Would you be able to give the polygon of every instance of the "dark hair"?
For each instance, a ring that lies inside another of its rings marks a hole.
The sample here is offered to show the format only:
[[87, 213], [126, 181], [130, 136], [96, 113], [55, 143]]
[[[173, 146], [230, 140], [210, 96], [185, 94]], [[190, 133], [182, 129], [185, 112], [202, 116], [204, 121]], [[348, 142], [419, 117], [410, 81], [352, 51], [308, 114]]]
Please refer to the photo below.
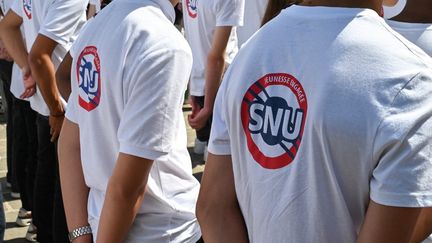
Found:
[[284, 9], [290, 5], [302, 2], [302, 0], [269, 0], [265, 13], [265, 14], [262, 20], [262, 26], [275, 17]]
[[103, 8], [111, 2], [113, 0], [103, 0], [101, 3], [101, 10]]

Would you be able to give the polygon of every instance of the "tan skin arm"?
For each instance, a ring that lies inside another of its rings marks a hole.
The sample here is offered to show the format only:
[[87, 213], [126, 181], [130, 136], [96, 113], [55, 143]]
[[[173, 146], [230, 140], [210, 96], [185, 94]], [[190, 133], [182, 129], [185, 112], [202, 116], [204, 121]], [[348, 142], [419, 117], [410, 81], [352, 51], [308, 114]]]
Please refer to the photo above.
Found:
[[97, 242], [110, 243], [121, 243], [125, 241], [128, 232], [142, 203], [149, 173], [153, 162], [150, 160], [126, 154], [120, 153], [114, 170], [109, 182], [103, 207], [100, 220], [97, 238]]
[[427, 207], [429, 208], [422, 208], [420, 215], [417, 221], [413, 236], [411, 242], [413, 243], [417, 243], [421, 242], [427, 238], [428, 236], [432, 234], [432, 207]]
[[20, 98], [28, 98], [32, 96], [36, 91], [36, 84], [33, 79], [32, 75], [28, 61], [28, 54], [20, 29], [22, 22], [22, 18], [13, 11], [9, 11], [5, 17], [0, 22], [0, 36], [8, 52], [21, 69], [23, 73], [23, 79], [25, 90], [21, 95]]
[[61, 96], [66, 100], [68, 100], [71, 92], [71, 76], [72, 56], [71, 58], [69, 51], [58, 68], [56, 72], [56, 78], [57, 86]]
[[89, 19], [95, 16], [96, 12], [96, 6], [92, 4], [90, 4], [88, 9], [87, 18], [88, 19]]
[[[89, 189], [85, 184], [81, 161], [80, 150], [79, 128], [77, 124], [65, 119], [62, 131], [59, 138], [58, 147], [58, 152], [60, 175], [62, 194], [69, 232], [83, 226], [88, 225], [87, 203], [88, 199]], [[77, 238], [73, 243], [88, 243], [92, 242], [92, 235], [86, 235]]]
[[365, 219], [356, 243], [409, 243], [413, 234], [416, 223], [420, 214], [421, 208], [408, 208], [384, 206], [371, 200], [369, 204]]
[[201, 110], [193, 98], [190, 100], [192, 107], [192, 114], [188, 117], [188, 121], [191, 127], [198, 130], [204, 127], [207, 122], [213, 111], [214, 100], [222, 78], [225, 67], [225, 52], [232, 28], [231, 26], [225, 26], [221, 27], [216, 27], [216, 30], [215, 30], [211, 48], [207, 58], [207, 62], [205, 72], [205, 101], [204, 106]]
[[32, 75], [36, 82], [40, 90], [45, 102], [50, 110], [49, 123], [51, 130], [50, 132], [51, 136], [51, 141], [55, 141], [57, 139], [60, 132], [64, 117], [64, 108], [61, 102], [60, 95], [59, 95], [55, 77], [55, 68], [51, 58], [53, 52], [58, 43], [51, 39], [41, 34], [39, 34], [36, 39], [29, 54], [29, 63], [32, 71]]
[[231, 156], [222, 156], [209, 153], [205, 171], [202, 179], [200, 191], [196, 209], [197, 218], [201, 227], [203, 238], [206, 243], [224, 243], [229, 242], [244, 243], [249, 242], [246, 226], [237, 199], [235, 191], [233, 174]]

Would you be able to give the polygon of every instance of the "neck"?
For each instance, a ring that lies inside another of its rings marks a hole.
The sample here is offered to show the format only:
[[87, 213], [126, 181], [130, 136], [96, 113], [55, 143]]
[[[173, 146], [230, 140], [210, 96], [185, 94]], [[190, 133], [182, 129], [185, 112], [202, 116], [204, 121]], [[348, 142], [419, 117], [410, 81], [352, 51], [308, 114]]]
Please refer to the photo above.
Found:
[[407, 1], [407, 4], [401, 14], [392, 19], [394, 20], [403, 22], [414, 23], [432, 23], [432, 1], [430, 0], [415, 0], [417, 1], [410, 0], [412, 1]]
[[309, 6], [317, 6], [336, 7], [357, 8], [367, 8], [372, 9], [379, 13], [381, 12], [382, 4], [382, 0], [304, 0], [298, 5]]
[[171, 4], [174, 6], [176, 6], [179, 1], [180, 0], [170, 0]]

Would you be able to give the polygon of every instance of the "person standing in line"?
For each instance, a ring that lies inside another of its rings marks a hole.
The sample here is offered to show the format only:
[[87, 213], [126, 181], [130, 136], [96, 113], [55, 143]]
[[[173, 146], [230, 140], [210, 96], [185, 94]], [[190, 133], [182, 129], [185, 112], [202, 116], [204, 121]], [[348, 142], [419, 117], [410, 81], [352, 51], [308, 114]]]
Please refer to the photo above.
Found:
[[[386, 22], [396, 31], [423, 50], [432, 57], [432, 1], [424, 0], [407, 0], [406, 4], [401, 13]], [[424, 208], [418, 221], [414, 236], [413, 237], [413, 242], [419, 242], [423, 240], [423, 243], [432, 243], [432, 208]], [[395, 5], [398, 1], [390, 1], [388, 0], [383, 3], [391, 6]]]
[[[14, 129], [12, 131], [13, 135], [12, 144], [12, 162], [13, 168], [11, 168], [18, 184], [22, 205], [17, 215], [16, 224], [22, 227], [31, 225], [33, 206], [33, 191], [34, 181], [37, 163], [36, 112], [32, 110], [29, 103], [25, 98], [21, 97], [24, 91], [24, 87], [22, 81], [22, 76], [18, 65], [14, 62], [12, 73], [12, 79], [10, 85], [10, 91], [12, 94], [12, 102], [8, 109], [8, 115], [12, 115], [12, 121]], [[2, 12], [7, 13], [11, 7], [14, 1], [0, 0]], [[30, 226], [25, 238], [30, 241], [35, 241], [36, 235], [32, 233], [33, 226]]]
[[[35, 212], [33, 216], [37, 231], [37, 238], [39, 242], [49, 243], [53, 242], [57, 243], [68, 242], [67, 229], [60, 189], [55, 142], [59, 134], [63, 120], [65, 103], [58, 93], [55, 80], [55, 70], [75, 39], [80, 29], [85, 23], [85, 12], [87, 1], [83, 0], [77, 1], [73, 0], [39, 1], [22, 0], [24, 1], [16, 1], [0, 26], [0, 34], [9, 52], [23, 72], [25, 88], [24, 97], [30, 97], [30, 106], [38, 113], [36, 118], [38, 151], [38, 160], [35, 178], [34, 205]], [[24, 44], [20, 31], [22, 23], [27, 42]]]
[[189, 84], [190, 101], [192, 108], [192, 114], [188, 117], [188, 121], [191, 127], [196, 130], [197, 139], [195, 141], [194, 153], [203, 154], [208, 142], [211, 125], [211, 118], [215, 96], [227, 64], [231, 62], [238, 50], [238, 44], [235, 26], [243, 26], [243, 20], [244, 8], [245, 0], [212, 0], [208, 1], [196, 0], [183, 0], [182, 2], [185, 33], [187, 39], [191, 47], [193, 55], [193, 66]]
[[197, 215], [205, 242], [284, 242], [409, 243], [422, 208], [432, 206], [432, 159], [432, 59], [420, 49], [393, 31], [378, 14], [382, 7], [382, 0], [308, 0], [288, 8], [267, 24], [245, 44], [228, 70], [218, 93], [215, 107], [208, 159], [197, 206]]
[[[116, 0], [111, 3], [84, 27], [58, 72], [57, 76], [65, 77], [62, 71], [70, 73], [71, 89], [66, 116], [59, 140], [59, 156], [62, 188], [69, 229], [74, 242], [95, 242], [160, 243], [179, 242], [196, 243], [201, 235], [194, 211], [200, 183], [192, 176], [191, 160], [187, 150], [186, 131], [182, 110], [182, 106], [192, 63], [192, 54], [187, 42], [173, 24], [175, 17], [174, 7], [178, 0]], [[62, 95], [67, 97], [69, 92], [61, 90]], [[58, 78], [61, 84], [64, 78]]]

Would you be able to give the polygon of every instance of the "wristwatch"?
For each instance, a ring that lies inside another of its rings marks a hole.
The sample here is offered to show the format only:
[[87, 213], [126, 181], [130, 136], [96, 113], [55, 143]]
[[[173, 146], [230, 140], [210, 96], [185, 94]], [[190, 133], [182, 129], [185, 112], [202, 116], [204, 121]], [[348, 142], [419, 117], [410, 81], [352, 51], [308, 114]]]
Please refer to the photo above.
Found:
[[90, 226], [88, 225], [86, 226], [80, 227], [75, 229], [70, 232], [69, 231], [68, 237], [70, 242], [74, 242], [72, 241], [79, 237], [88, 234], [92, 234], [92, 230]]

